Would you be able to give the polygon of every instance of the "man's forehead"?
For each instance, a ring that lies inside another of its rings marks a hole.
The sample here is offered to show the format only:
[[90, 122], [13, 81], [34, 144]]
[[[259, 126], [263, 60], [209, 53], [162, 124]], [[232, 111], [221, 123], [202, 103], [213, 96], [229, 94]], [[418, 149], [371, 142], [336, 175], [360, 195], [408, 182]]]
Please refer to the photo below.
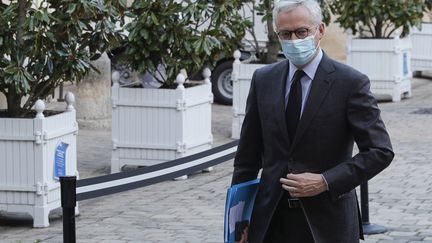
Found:
[[312, 17], [308, 9], [303, 6], [299, 6], [289, 11], [284, 11], [282, 10], [278, 15], [277, 22], [277, 26], [280, 27], [286, 26], [292, 28], [297, 28], [306, 27], [310, 26], [313, 22]]

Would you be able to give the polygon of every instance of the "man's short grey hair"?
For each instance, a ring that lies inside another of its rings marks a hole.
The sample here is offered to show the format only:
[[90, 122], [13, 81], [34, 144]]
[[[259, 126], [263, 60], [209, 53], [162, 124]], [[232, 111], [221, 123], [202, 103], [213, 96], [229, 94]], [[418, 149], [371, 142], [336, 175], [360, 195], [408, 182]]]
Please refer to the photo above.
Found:
[[277, 2], [276, 1], [273, 11], [273, 23], [276, 30], [277, 28], [277, 19], [278, 15], [282, 12], [289, 12], [300, 6], [303, 6], [309, 11], [312, 18], [312, 24], [317, 25], [317, 26], [321, 24], [323, 19], [322, 14], [321, 8], [319, 4], [316, 0], [281, 0]]

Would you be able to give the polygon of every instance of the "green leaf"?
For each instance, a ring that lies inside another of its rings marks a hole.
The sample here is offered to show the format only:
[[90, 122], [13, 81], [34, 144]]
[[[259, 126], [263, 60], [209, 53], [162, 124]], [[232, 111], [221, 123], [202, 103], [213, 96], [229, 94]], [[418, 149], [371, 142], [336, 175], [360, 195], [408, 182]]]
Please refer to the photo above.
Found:
[[149, 35], [149, 32], [145, 29], [141, 29], [140, 32], [140, 36], [144, 38], [144, 39], [148, 39]]
[[36, 11], [34, 15], [34, 17], [40, 21], [43, 21], [43, 15], [41, 11]]
[[49, 23], [49, 16], [46, 10], [44, 12], [43, 10], [42, 18], [44, 22]]
[[64, 51], [60, 50], [56, 50], [56, 53], [61, 57], [66, 57], [70, 55]]
[[203, 43], [202, 46], [203, 44], [203, 49], [207, 55], [211, 55], [210, 49], [208, 44], [207, 41], [208, 40], [205, 40], [201, 43]]
[[25, 69], [23, 71], [24, 77], [25, 75], [26, 80], [34, 82], [35, 81], [37, 80]]
[[35, 21], [33, 16], [31, 16], [29, 22], [29, 28], [30, 30], [34, 30], [35, 28], [35, 22], [34, 24]]
[[157, 18], [153, 12], [151, 14], [151, 18], [153, 22], [155, 25], [159, 25], [159, 22]]
[[78, 4], [70, 4], [67, 11], [65, 12], [68, 14], [73, 14], [71, 13], [75, 12], [77, 5]]

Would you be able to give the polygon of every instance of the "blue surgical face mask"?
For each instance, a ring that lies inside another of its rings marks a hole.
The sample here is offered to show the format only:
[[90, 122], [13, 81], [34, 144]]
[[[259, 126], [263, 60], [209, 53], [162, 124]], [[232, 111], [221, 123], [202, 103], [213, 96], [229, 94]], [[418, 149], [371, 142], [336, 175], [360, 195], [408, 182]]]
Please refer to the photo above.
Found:
[[280, 40], [282, 50], [286, 58], [290, 60], [293, 64], [297, 66], [301, 66], [306, 64], [312, 60], [315, 55], [319, 45], [315, 45], [314, 36], [309, 36], [303, 39], [291, 40]]

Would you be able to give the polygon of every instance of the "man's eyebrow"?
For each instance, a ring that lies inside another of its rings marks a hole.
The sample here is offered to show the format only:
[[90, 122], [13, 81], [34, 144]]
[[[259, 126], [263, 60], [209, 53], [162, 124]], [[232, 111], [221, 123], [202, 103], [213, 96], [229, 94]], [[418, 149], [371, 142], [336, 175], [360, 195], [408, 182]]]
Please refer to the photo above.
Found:
[[311, 29], [308, 27], [299, 27], [291, 30], [289, 29], [282, 29], [278, 31], [294, 31], [300, 29]]

